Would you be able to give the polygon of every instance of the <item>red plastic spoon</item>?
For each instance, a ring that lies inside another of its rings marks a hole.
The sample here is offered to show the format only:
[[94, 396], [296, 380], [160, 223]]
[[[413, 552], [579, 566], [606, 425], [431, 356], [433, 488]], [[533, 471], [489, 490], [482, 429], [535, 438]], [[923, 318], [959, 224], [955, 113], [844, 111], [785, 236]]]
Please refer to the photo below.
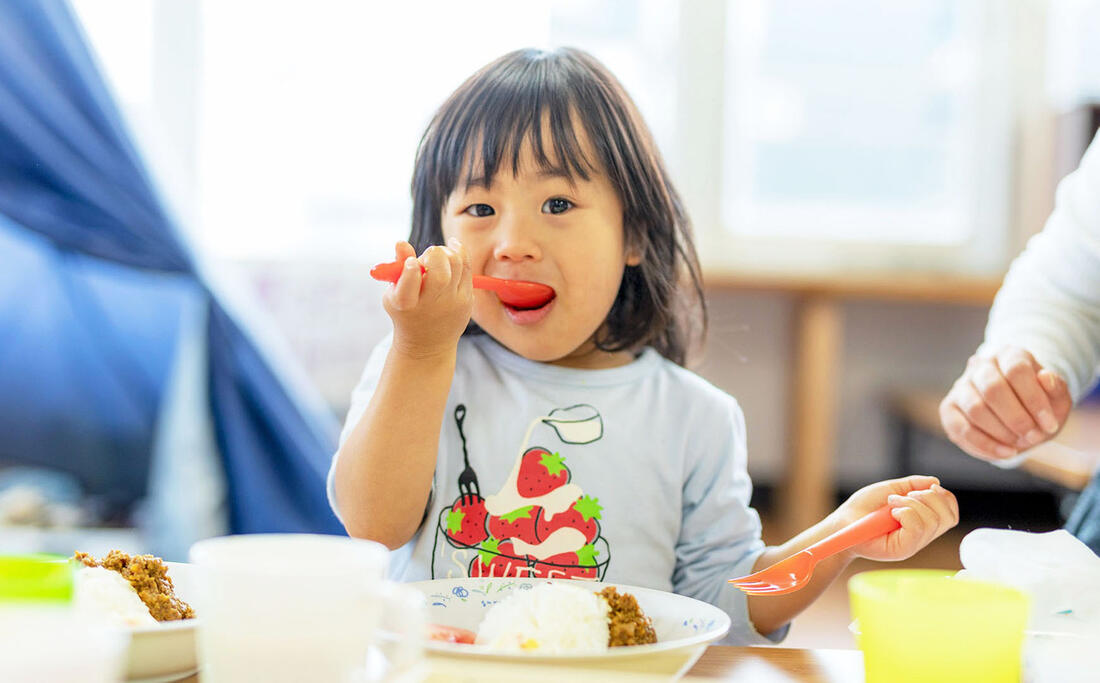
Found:
[[[547, 285], [534, 282], [504, 279], [480, 275], [473, 275], [473, 288], [494, 291], [504, 304], [517, 308], [537, 308], [549, 302], [554, 296], [554, 289]], [[375, 280], [396, 283], [402, 271], [404, 263], [399, 261], [378, 264], [369, 272]], [[421, 264], [421, 272], [426, 271]]]

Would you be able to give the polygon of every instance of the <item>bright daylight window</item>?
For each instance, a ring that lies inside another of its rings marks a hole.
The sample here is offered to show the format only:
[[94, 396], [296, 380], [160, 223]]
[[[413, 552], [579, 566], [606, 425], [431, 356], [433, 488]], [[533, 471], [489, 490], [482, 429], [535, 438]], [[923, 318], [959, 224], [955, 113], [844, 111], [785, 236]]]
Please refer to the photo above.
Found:
[[[166, 153], [176, 160], [152, 159], [154, 169], [191, 169], [158, 173], [198, 245], [211, 257], [234, 260], [372, 260], [392, 255], [392, 242], [407, 235], [411, 206], [408, 190], [416, 144], [433, 111], [455, 87], [482, 65], [512, 49], [576, 44], [592, 52], [621, 77], [665, 147], [674, 129], [675, 106], [666, 95], [674, 90], [676, 5], [659, 0], [586, 2], [520, 3], [499, 0], [476, 3], [272, 3], [249, 0], [188, 4], [142, 0], [108, 3], [78, 0], [75, 5], [122, 104], [149, 154]], [[172, 74], [196, 73], [190, 102], [187, 89], [171, 98], [192, 114], [160, 118], [150, 100]], [[158, 51], [158, 41], [170, 32], [177, 43], [191, 39], [192, 49]], [[148, 142], [157, 138], [194, 141], [194, 149]], [[172, 20], [170, 12], [191, 12], [193, 21]], [[166, 124], [194, 130], [164, 130]], [[161, 127], [148, 136], [142, 130]]]
[[1001, 71], [1008, 62], [1003, 22], [991, 3], [974, 0], [925, 0], [899, 3], [856, 0], [822, 3], [793, 0], [742, 0], [728, 4], [727, 24], [722, 217], [726, 227], [742, 237], [930, 245], [960, 245], [980, 235], [987, 239], [1007, 229], [1010, 134], [1012, 95]]
[[[123, 106], [183, 223], [205, 254], [218, 259], [283, 261], [370, 260], [387, 257], [393, 240], [406, 234], [410, 210], [408, 187], [415, 147], [429, 116], [447, 94], [479, 66], [515, 47], [577, 44], [606, 62], [633, 94], [690, 201], [701, 237], [712, 255], [750, 253], [728, 239], [959, 247], [1002, 244], [1008, 231], [1014, 98], [1011, 24], [998, 0], [918, 0], [885, 4], [862, 0], [810, 3], [793, 0], [726, 0], [689, 4], [652, 0], [445, 3], [268, 3], [252, 0], [182, 3], [171, 0], [74, 1]], [[686, 41], [680, 13], [690, 8], [694, 21], [726, 27]], [[710, 91], [721, 113], [708, 116], [686, 92]]]

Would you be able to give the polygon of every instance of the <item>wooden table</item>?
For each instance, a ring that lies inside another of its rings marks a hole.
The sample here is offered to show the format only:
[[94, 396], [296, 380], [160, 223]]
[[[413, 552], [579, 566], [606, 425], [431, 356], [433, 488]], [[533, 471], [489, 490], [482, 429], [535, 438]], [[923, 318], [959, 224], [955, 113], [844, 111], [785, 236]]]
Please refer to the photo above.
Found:
[[[843, 341], [843, 303], [854, 300], [871, 300], [989, 307], [1000, 285], [1002, 277], [971, 277], [939, 273], [791, 274], [736, 272], [708, 272], [705, 276], [707, 290], [775, 293], [791, 296], [795, 301], [795, 341], [792, 361], [794, 369], [790, 416], [788, 420], [791, 444], [780, 489], [776, 520], [783, 537], [793, 535], [823, 518], [832, 509], [835, 490], [836, 431], [838, 394], [838, 371], [841, 365]], [[960, 369], [966, 358], [959, 358]]]
[[[783, 648], [711, 646], [682, 680], [687, 682], [718, 681], [729, 683], [859, 683], [863, 680], [862, 655], [856, 650], [804, 650]], [[596, 680], [597, 672], [540, 667], [535, 668], [491, 665], [482, 670], [477, 667], [452, 667], [449, 676], [445, 673], [441, 678], [434, 670], [429, 680], [466, 681], [482, 680], [491, 682], [511, 680], [522, 673], [522, 679], [531, 683], [540, 683], [558, 680], [563, 673], [575, 674], [582, 679]], [[609, 671], [600, 671], [597, 679], [616, 683], [668, 681], [670, 677]], [[195, 674], [179, 683], [200, 683], [201, 677]]]
[[863, 667], [862, 654], [856, 650], [808, 650], [781, 648], [753, 648], [722, 646], [710, 646], [688, 674], [688, 680], [695, 678], [730, 682], [763, 683], [846, 683], [863, 681]]

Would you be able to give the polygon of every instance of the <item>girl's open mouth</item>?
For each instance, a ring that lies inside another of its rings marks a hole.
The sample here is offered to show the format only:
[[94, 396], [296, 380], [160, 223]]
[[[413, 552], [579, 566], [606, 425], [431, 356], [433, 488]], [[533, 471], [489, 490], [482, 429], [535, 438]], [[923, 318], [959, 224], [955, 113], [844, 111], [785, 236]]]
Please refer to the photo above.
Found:
[[536, 323], [546, 317], [556, 301], [556, 294], [544, 303], [534, 307], [524, 308], [502, 303], [504, 309], [508, 316], [514, 323], [523, 325]]

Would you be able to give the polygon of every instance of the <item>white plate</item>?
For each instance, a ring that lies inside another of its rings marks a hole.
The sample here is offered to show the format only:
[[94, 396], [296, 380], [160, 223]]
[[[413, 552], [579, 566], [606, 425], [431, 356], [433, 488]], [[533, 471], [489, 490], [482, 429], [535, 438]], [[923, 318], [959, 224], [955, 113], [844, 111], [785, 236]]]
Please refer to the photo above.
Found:
[[[195, 638], [197, 619], [189, 619], [158, 623], [150, 626], [132, 628], [130, 646], [127, 658], [126, 676], [128, 680], [149, 683], [175, 680], [194, 673], [197, 669]], [[172, 579], [176, 595], [189, 604], [194, 593], [194, 576], [191, 565], [185, 563], [167, 562], [168, 576]]]
[[[544, 654], [525, 652], [498, 652], [483, 646], [428, 641], [426, 647], [430, 654], [437, 656], [527, 662], [553, 663], [586, 668], [593, 667], [671, 673], [682, 673], [700, 656], [706, 645], [723, 637], [730, 628], [730, 619], [725, 612], [712, 605], [687, 597], [653, 589], [611, 583], [573, 581], [569, 583], [596, 592], [609, 585], [634, 596], [645, 614], [650, 617], [657, 635], [657, 643], [652, 644], [611, 648], [606, 653], [592, 654]], [[427, 581], [408, 584], [425, 594], [428, 622], [476, 631], [487, 609], [517, 591], [528, 590], [539, 584], [556, 582], [546, 579], [461, 578]]]

